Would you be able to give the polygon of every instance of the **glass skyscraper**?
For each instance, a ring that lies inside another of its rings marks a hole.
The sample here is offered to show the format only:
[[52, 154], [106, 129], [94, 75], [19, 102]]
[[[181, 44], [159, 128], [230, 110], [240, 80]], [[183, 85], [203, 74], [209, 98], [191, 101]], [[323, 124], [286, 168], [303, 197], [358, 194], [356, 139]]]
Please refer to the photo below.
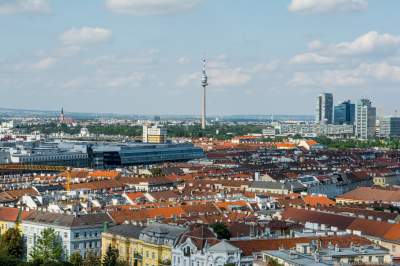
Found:
[[346, 124], [351, 125], [349, 124], [354, 124], [355, 116], [355, 104], [351, 103], [349, 99], [348, 101], [345, 101], [340, 104], [335, 106], [334, 109], [334, 124], [340, 124], [338, 125]]

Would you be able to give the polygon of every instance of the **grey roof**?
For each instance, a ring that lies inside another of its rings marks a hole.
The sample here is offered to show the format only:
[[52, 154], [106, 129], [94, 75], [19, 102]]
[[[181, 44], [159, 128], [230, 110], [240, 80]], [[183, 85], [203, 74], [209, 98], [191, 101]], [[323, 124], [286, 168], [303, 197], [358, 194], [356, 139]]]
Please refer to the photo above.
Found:
[[240, 250], [240, 249], [232, 245], [226, 241], [224, 240], [222, 240], [222, 241], [216, 244], [209, 248], [209, 251], [214, 252], [235, 252]]
[[126, 237], [131, 238], [139, 239], [139, 236], [144, 227], [137, 226], [130, 224], [120, 224], [122, 225], [115, 226], [108, 229], [107, 233], [111, 233], [112, 234]]
[[39, 193], [43, 193], [49, 191], [49, 192], [52, 191], [62, 191], [66, 189], [61, 185], [36, 185], [38, 186], [34, 186], [34, 190], [35, 188]]
[[98, 226], [102, 226], [106, 222], [111, 225], [113, 222], [109, 215], [105, 213], [91, 214], [76, 216], [68, 214], [55, 213], [47, 212], [35, 211], [23, 220], [25, 221], [36, 223], [47, 224], [51, 224], [56, 226], [73, 227], [83, 227]]
[[180, 226], [171, 225], [158, 223], [153, 223], [148, 226], [141, 231], [141, 234], [150, 236], [154, 236], [162, 238], [175, 239], [177, 239], [180, 235], [186, 231], [186, 229]]
[[281, 182], [267, 181], [254, 181], [250, 183], [250, 188], [270, 189], [280, 189], [285, 188], [283, 189], [287, 189], [291, 188]]

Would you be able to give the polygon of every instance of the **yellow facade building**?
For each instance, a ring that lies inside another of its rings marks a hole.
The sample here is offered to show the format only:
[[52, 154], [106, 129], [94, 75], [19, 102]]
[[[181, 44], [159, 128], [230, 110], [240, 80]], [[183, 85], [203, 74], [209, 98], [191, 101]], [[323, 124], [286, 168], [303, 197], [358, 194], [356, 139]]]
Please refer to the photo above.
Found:
[[140, 227], [128, 224], [119, 225], [111, 228], [102, 234], [102, 256], [104, 256], [109, 246], [111, 246], [118, 249], [120, 259], [129, 263], [129, 265], [136, 266], [167, 266], [171, 265], [172, 249], [180, 235], [184, 233], [186, 229], [182, 227], [156, 223], [145, 227]]

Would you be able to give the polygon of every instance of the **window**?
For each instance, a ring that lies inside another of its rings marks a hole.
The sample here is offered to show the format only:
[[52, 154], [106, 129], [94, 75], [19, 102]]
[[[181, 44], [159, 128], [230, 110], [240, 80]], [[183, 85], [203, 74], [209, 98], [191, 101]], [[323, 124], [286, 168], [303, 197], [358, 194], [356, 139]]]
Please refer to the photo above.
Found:
[[152, 259], [155, 259], [155, 254], [156, 253], [152, 252]]
[[146, 257], [149, 258], [149, 251], [146, 251]]
[[80, 237], [79, 233], [75, 233], [75, 238], [79, 238]]

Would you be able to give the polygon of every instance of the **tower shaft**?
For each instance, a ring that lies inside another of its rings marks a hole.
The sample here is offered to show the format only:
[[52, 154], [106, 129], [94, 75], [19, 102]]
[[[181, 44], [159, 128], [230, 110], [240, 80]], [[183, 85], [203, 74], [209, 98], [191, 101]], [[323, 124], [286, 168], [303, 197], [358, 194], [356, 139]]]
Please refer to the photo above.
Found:
[[201, 126], [203, 130], [206, 128], [206, 86], [203, 86], [203, 92], [202, 109], [202, 117]]

